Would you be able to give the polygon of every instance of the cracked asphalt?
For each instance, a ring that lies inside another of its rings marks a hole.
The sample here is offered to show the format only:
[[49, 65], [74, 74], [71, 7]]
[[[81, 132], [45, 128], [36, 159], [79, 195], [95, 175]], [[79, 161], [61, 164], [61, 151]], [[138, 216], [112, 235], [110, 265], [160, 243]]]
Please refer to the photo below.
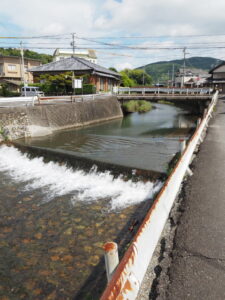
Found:
[[185, 197], [183, 205], [184, 211], [180, 219], [174, 241], [174, 248], [172, 254], [173, 258], [169, 270], [169, 284], [166, 289], [166, 300], [186, 299], [225, 300], [225, 100], [220, 99], [217, 106], [213, 119], [211, 120], [207, 135], [193, 164], [192, 168], [194, 175], [189, 179], [185, 188]]

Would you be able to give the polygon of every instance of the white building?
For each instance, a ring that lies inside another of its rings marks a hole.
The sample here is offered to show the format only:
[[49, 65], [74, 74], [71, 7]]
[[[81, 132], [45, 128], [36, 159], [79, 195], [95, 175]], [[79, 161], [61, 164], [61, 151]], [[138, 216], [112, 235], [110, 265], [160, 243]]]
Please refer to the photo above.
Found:
[[180, 68], [176, 75], [175, 80], [175, 86], [178, 87], [195, 87], [204, 86], [207, 82], [207, 80], [209, 77], [210, 76], [207, 71], [199, 69], [193, 68], [184, 68], [186, 69]]
[[[96, 53], [94, 50], [88, 49], [89, 50], [85, 50], [81, 51], [75, 50], [74, 56], [76, 57], [83, 58], [91, 62], [92, 63], [97, 64], [97, 58]], [[58, 61], [63, 59], [68, 58], [73, 56], [73, 51], [71, 50], [56, 49], [54, 52], [53, 57], [53, 61]]]

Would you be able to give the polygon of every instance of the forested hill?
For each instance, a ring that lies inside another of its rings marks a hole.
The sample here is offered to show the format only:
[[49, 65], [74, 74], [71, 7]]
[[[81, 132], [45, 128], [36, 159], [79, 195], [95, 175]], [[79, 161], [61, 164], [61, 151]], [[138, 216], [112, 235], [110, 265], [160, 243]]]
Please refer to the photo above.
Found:
[[[183, 65], [183, 61], [182, 59], [180, 60], [162, 61], [145, 65], [138, 68], [136, 69], [144, 69], [152, 78], [155, 83], [157, 82], [166, 81], [171, 77], [173, 66], [174, 64], [174, 68], [175, 74]], [[215, 66], [222, 62], [221, 60], [215, 58], [209, 57], [192, 57], [186, 59], [186, 67], [189, 68], [195, 68], [204, 70], [208, 71], [214, 67]]]
[[[38, 53], [34, 51], [26, 50], [24, 50], [24, 57], [27, 58], [36, 59], [41, 60], [42, 64], [44, 64], [48, 63], [52, 61], [52, 57], [51, 55]], [[20, 50], [18, 49], [13, 48], [9, 48], [5, 49], [6, 48], [0, 48], [0, 55], [7, 56], [20, 56]]]

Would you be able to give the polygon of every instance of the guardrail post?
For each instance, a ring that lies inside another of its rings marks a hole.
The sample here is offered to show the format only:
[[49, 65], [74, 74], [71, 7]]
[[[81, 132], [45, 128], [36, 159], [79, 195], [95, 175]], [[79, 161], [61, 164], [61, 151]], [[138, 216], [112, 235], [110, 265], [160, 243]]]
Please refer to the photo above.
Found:
[[198, 118], [197, 123], [197, 128], [201, 123], [201, 118]]
[[118, 248], [117, 244], [114, 242], [106, 242], [108, 243], [104, 244], [103, 248], [105, 252], [104, 258], [105, 256], [105, 262], [107, 277], [108, 282], [110, 281], [115, 270], [119, 263]]
[[184, 151], [186, 147], [186, 140], [180, 139], [180, 153], [182, 154]]

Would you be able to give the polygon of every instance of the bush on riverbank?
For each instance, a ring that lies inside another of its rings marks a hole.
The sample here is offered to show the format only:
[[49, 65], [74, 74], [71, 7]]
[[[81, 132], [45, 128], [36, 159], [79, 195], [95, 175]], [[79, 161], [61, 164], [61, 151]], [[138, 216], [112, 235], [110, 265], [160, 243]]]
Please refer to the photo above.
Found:
[[158, 103], [163, 104], [172, 105], [176, 105], [174, 103], [166, 100], [159, 100]]
[[143, 100], [133, 100], [126, 102], [122, 104], [122, 108], [125, 113], [129, 113], [136, 112], [143, 113], [152, 110], [152, 104], [150, 102]]

